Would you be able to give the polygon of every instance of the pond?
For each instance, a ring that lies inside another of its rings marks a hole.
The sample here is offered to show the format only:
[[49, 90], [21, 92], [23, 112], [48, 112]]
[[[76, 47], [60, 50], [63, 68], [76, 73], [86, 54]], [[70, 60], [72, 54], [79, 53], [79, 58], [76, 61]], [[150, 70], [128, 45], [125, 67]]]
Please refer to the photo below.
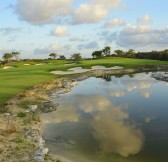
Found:
[[106, 76], [99, 78], [92, 77], [82, 81], [78, 82], [78, 85], [74, 87], [70, 93], [62, 95], [58, 98], [55, 98], [55, 102], [60, 104], [57, 111], [42, 115], [45, 122], [43, 129], [44, 138], [46, 141], [46, 146], [50, 149], [52, 153], [60, 157], [67, 159], [72, 162], [168, 162], [168, 83], [162, 81], [158, 81], [151, 77], [151, 73], [139, 73], [139, 74], [119, 76]]

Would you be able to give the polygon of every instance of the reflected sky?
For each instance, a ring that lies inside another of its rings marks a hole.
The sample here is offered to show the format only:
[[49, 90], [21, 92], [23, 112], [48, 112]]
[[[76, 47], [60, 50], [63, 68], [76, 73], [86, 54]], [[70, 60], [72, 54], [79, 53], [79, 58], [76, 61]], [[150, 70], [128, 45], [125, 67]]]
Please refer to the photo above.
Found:
[[43, 119], [45, 123], [43, 127], [43, 132], [47, 145], [52, 152], [53, 153], [70, 160], [74, 162], [100, 162], [104, 161], [109, 162], [159, 162], [157, 161], [167, 162], [168, 160], [166, 149], [168, 151], [168, 129], [167, 125], [168, 119], [167, 99], [168, 93], [168, 87], [166, 82], [158, 81], [150, 77], [151, 73], [147, 74], [142, 73], [131, 76], [126, 75], [120, 78], [112, 76], [110, 82], [100, 78], [89, 78], [80, 82], [77, 86], [73, 88], [71, 93], [63, 95], [59, 98], [56, 98], [55, 101], [61, 103], [57, 111], [43, 115]]

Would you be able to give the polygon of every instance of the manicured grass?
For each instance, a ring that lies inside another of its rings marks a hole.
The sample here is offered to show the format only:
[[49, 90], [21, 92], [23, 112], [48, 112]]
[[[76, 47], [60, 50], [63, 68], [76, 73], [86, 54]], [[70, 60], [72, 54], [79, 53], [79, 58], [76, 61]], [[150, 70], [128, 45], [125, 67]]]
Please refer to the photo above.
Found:
[[[16, 66], [16, 68], [12, 69], [2, 69], [2, 66], [0, 66], [0, 109], [4, 103], [12, 97], [18, 93], [22, 91], [40, 83], [46, 82], [58, 77], [58, 76], [55, 75], [50, 73], [49, 72], [53, 70], [65, 70], [69, 68], [80, 66], [84, 68], [90, 68], [91, 66], [98, 65], [103, 65], [107, 67], [114, 66], [121, 66], [126, 68], [130, 68], [147, 65], [168, 65], [168, 62], [166, 61], [145, 60], [137, 59], [119, 58], [117, 57], [112, 57], [108, 58], [105, 58], [93, 60], [89, 60], [77, 61], [77, 64], [72, 65], [64, 66], [65, 63], [71, 62], [73, 61], [53, 60], [52, 60], [43, 61], [48, 64], [40, 65], [34, 65], [39, 63], [35, 62], [23, 62], [13, 63], [7, 64], [11, 66]], [[23, 64], [32, 64], [29, 66], [27, 66]]]
[[107, 58], [104, 58], [96, 60], [91, 60], [91, 61], [89, 60], [81, 61], [81, 66], [84, 67], [88, 68], [96, 64], [97, 65], [103, 65], [107, 67], [116, 66], [121, 66], [125, 68], [132, 68], [148, 65], [168, 65], [168, 61], [160, 61], [154, 60], [138, 59], [123, 58], [115, 57], [111, 57]]

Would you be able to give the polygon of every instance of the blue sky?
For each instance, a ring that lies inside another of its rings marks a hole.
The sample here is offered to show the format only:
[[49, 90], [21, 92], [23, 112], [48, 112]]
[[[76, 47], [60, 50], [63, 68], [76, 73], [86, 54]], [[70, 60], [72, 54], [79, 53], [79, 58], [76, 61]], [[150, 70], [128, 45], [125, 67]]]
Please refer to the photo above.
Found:
[[84, 0], [10, 0], [0, 0], [0, 59], [5, 52], [20, 51], [22, 58], [48, 58], [49, 53], [54, 52], [60, 55], [62, 54], [69, 58], [74, 53], [80, 52], [83, 57], [90, 57], [93, 51], [102, 49], [105, 46], [110, 46], [112, 50], [120, 49], [127, 50], [132, 48], [138, 51], [162, 50], [168, 48], [168, 21], [167, 17], [168, 13], [168, 1], [164, 0]]

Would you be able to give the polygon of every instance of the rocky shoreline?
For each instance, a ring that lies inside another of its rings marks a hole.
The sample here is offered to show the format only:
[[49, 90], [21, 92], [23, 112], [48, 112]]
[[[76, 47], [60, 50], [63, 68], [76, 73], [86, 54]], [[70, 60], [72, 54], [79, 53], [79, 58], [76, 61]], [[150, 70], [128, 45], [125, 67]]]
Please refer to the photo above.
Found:
[[151, 75], [151, 77], [161, 81], [165, 81], [168, 82], [168, 72], [164, 72], [166, 73], [155, 73]]
[[[0, 148], [0, 161], [4, 161], [8, 160], [8, 162], [18, 162], [18, 160], [22, 161], [37, 162], [60, 162], [63, 160], [53, 156], [49, 154], [49, 150], [45, 147], [45, 143], [40, 132], [40, 128], [43, 123], [40, 118], [40, 113], [46, 113], [51, 112], [56, 110], [59, 104], [53, 102], [54, 98], [71, 91], [71, 88], [77, 85], [77, 81], [81, 81], [90, 77], [100, 77], [108, 75], [122, 75], [140, 72], [145, 72], [163, 70], [168, 70], [168, 66], [160, 66], [150, 67], [142, 67], [134, 69], [128, 69], [106, 70], [96, 70], [85, 73], [79, 74], [75, 74], [68, 76], [65, 78], [59, 78], [49, 83], [43, 84], [36, 86], [31, 89], [24, 92], [20, 94], [8, 101], [5, 107], [9, 112], [0, 115], [0, 123], [4, 123], [0, 127], [0, 139], [1, 143]], [[156, 79], [160, 79], [168, 81], [168, 76], [166, 79], [161, 75], [153, 76]]]

